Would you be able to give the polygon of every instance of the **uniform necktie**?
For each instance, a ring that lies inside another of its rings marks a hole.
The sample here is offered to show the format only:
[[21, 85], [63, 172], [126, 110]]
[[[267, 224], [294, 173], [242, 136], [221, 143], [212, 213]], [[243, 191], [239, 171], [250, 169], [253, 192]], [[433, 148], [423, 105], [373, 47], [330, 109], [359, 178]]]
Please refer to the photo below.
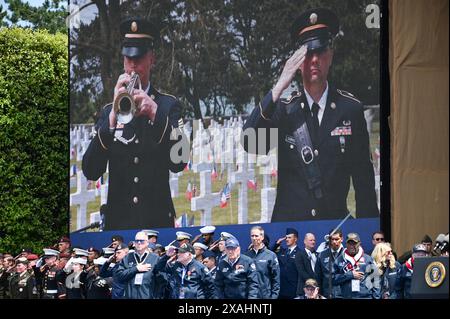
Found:
[[313, 129], [313, 134], [317, 139], [318, 135], [319, 129], [319, 124], [318, 113], [320, 109], [320, 107], [317, 103], [313, 103], [311, 110], [312, 122], [313, 126], [312, 131]]

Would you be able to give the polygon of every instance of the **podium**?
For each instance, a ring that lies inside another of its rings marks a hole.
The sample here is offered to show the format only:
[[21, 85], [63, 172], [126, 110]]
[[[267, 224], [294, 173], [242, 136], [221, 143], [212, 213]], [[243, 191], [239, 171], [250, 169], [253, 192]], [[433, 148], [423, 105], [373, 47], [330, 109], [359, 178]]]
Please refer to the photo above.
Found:
[[449, 257], [423, 257], [414, 259], [414, 270], [411, 283], [411, 297], [415, 299], [449, 299]]

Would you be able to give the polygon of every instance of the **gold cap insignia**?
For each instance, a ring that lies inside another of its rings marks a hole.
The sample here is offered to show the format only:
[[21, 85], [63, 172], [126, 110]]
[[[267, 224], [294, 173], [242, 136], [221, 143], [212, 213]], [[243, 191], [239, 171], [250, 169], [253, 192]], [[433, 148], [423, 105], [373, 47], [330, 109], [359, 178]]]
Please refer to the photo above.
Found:
[[136, 21], [133, 21], [131, 25], [131, 31], [133, 32], [137, 32], [138, 28]]
[[315, 24], [317, 21], [318, 17], [316, 13], [312, 13], [310, 16], [310, 22], [311, 24]]

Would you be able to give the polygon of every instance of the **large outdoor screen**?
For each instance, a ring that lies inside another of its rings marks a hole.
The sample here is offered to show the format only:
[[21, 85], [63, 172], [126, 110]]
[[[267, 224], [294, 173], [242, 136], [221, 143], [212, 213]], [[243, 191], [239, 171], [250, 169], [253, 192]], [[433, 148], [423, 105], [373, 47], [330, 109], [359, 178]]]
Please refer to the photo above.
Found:
[[[321, 237], [339, 226], [346, 232], [359, 232], [364, 246], [372, 232], [379, 230], [380, 198], [380, 117], [382, 113], [380, 81], [380, 9], [378, 1], [267, 1], [132, 1], [112, 2], [100, 7], [88, 1], [79, 1], [71, 6], [70, 51], [70, 232], [75, 243], [92, 245], [94, 239], [99, 247], [107, 243], [111, 234], [120, 233], [130, 238], [140, 229], [160, 230], [160, 241], [170, 243], [179, 229], [197, 235], [199, 226], [214, 225], [220, 231], [232, 232], [249, 242], [248, 229], [255, 224], [262, 225], [273, 239], [283, 237], [286, 227], [296, 227], [301, 233], [312, 232]], [[133, 71], [140, 76], [135, 85], [128, 85]]]

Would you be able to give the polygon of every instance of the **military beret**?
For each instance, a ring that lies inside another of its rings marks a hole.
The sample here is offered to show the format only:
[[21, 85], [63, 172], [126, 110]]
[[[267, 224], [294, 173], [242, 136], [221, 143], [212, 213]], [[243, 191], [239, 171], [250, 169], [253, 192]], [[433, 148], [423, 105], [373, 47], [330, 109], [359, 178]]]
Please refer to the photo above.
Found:
[[94, 252], [98, 254], [99, 254], [99, 251], [94, 247], [90, 247], [88, 250], [88, 254], [90, 252]]
[[209, 247], [204, 244], [197, 242], [193, 244], [193, 247], [196, 248], [196, 247], [201, 249], [205, 250], [209, 249], [207, 248]]
[[153, 48], [158, 43], [159, 37], [159, 32], [154, 25], [147, 20], [139, 17], [132, 17], [128, 18], [121, 22], [120, 29], [121, 34], [124, 38], [122, 44], [122, 55], [132, 58], [138, 57], [144, 55], [148, 51]]
[[329, 45], [331, 45], [333, 40], [339, 31], [339, 19], [333, 11], [323, 8], [318, 8], [314, 9], [311, 9], [302, 13], [294, 22], [291, 27], [291, 35], [294, 42], [297, 46], [300, 46], [306, 44], [309, 50], [316, 50], [321, 49]]
[[203, 234], [209, 234], [214, 233], [215, 229], [216, 229], [215, 226], [206, 226], [202, 228], [200, 228], [200, 232]]
[[58, 242], [59, 243], [70, 243], [70, 239], [66, 236], [64, 236], [60, 238]]
[[[39, 259], [38, 255], [34, 254], [28, 254], [26, 258], [30, 261], [31, 261]], [[60, 254], [60, 258], [61, 256], [63, 254]]]
[[195, 250], [193, 246], [187, 243], [185, 243], [181, 245], [178, 250], [179, 253], [183, 253], [188, 252], [192, 254], [195, 254]]
[[118, 235], [113, 235], [111, 239], [112, 242], [117, 241], [123, 242], [124, 240], [122, 236]]
[[205, 250], [202, 254], [203, 258], [215, 258], [215, 256], [216, 256], [214, 252], [210, 250]]

